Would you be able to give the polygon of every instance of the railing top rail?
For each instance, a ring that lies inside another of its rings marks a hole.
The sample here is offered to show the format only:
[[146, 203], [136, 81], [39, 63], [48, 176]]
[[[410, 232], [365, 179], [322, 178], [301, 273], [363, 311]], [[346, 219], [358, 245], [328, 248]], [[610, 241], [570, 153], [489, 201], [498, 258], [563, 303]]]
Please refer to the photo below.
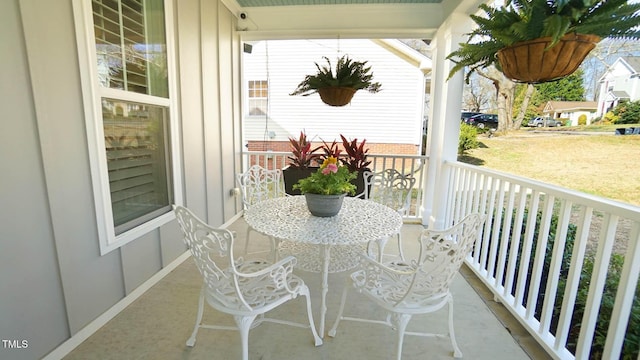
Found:
[[536, 180], [485, 168], [456, 161], [445, 161], [445, 165], [470, 170], [482, 174], [488, 175], [494, 178], [519, 184], [557, 197], [569, 200], [576, 204], [592, 207], [596, 210], [612, 213], [631, 220], [640, 222], [640, 207], [635, 205], [621, 202], [594, 195], [580, 192], [557, 185], [553, 185]]
[[[367, 156], [372, 157], [377, 157], [396, 158], [428, 160], [430, 156], [424, 155], [418, 155], [396, 154], [367, 154]], [[286, 151], [243, 151], [243, 154], [250, 155], [279, 155], [290, 156], [292, 152]]]

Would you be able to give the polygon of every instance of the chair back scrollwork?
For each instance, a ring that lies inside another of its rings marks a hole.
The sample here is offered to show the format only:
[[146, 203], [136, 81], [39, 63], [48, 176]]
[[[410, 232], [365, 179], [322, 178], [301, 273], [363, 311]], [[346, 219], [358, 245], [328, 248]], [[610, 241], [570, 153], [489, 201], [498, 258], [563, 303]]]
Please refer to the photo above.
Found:
[[237, 174], [236, 179], [241, 191], [242, 199], [245, 209], [258, 202], [272, 198], [284, 196], [284, 192], [283, 185], [281, 181], [281, 170], [277, 169], [269, 170], [264, 168], [259, 165], [252, 165], [245, 173]]
[[380, 172], [374, 173], [368, 171], [364, 173], [365, 185], [365, 199], [374, 201], [390, 207], [396, 210], [402, 215], [406, 214], [409, 209], [411, 198], [411, 192], [416, 182], [416, 178], [411, 174], [403, 174], [394, 169], [390, 168]]

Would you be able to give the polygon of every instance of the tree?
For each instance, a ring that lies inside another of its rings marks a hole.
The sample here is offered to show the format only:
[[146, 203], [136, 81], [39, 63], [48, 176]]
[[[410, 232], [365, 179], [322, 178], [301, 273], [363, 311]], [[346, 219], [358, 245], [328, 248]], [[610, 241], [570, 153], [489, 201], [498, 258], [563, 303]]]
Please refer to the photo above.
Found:
[[578, 69], [572, 74], [557, 81], [544, 83], [535, 85], [536, 92], [531, 102], [541, 105], [549, 101], [584, 101], [585, 97], [584, 80], [583, 81], [584, 72], [582, 69]]
[[478, 112], [486, 111], [486, 109], [495, 108], [495, 96], [494, 98], [495, 90], [492, 83], [486, 79], [473, 73], [470, 77], [468, 86], [465, 86], [463, 95], [464, 109], [469, 111]]
[[[498, 116], [499, 121], [497, 131], [504, 132], [517, 129], [521, 127], [522, 120], [519, 114], [514, 119], [514, 103], [516, 88], [517, 84], [506, 77], [501, 71], [497, 70], [493, 65], [484, 69], [476, 69], [475, 71], [480, 75], [492, 81], [496, 92]], [[534, 87], [530, 86], [532, 90], [527, 90], [528, 94], [525, 97], [522, 106], [526, 109]], [[518, 111], [522, 112], [522, 108]]]

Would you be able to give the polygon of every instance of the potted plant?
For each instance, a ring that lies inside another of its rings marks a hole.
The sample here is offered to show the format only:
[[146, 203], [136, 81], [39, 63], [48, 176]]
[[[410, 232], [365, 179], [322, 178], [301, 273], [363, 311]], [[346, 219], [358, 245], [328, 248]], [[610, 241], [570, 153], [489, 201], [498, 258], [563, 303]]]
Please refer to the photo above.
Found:
[[354, 61], [347, 55], [343, 55], [337, 62], [334, 74], [330, 60], [326, 57], [322, 57], [326, 60], [327, 64], [322, 66], [315, 62], [317, 73], [313, 75], [306, 75], [304, 79], [290, 95], [297, 95], [308, 96], [315, 93], [319, 93], [322, 101], [331, 106], [343, 106], [349, 103], [357, 90], [366, 90], [372, 93], [380, 92], [381, 84], [377, 82], [373, 82], [373, 73], [371, 73], [371, 67], [366, 67], [367, 61]]
[[319, 155], [322, 161], [323, 161], [330, 157], [333, 157], [337, 159], [340, 159], [341, 154], [342, 150], [340, 149], [338, 144], [335, 139], [330, 145], [326, 141], [322, 140], [323, 144], [321, 147], [321, 151], [324, 153]]
[[320, 155], [316, 152], [321, 148], [319, 147], [312, 148], [311, 143], [308, 141], [307, 136], [304, 131], [301, 131], [298, 139], [291, 137], [289, 139], [292, 156], [287, 156], [290, 161], [289, 166], [283, 169], [283, 179], [285, 186], [285, 193], [292, 195], [299, 195], [300, 191], [293, 188], [299, 179], [305, 178], [318, 169], [318, 166], [314, 166], [316, 161], [320, 160]]
[[358, 174], [354, 180], [354, 184], [356, 185], [356, 194], [359, 195], [363, 193], [365, 189], [364, 186], [364, 179], [363, 172], [371, 170], [367, 167], [372, 163], [367, 159], [368, 155], [369, 149], [365, 147], [366, 140], [363, 139], [359, 144], [357, 138], [350, 141], [344, 136], [341, 134], [342, 143], [347, 156], [339, 159], [351, 172]]
[[460, 44], [460, 48], [447, 56], [457, 64], [450, 71], [449, 77], [466, 67], [470, 67], [467, 77], [477, 69], [493, 65], [514, 81], [534, 83], [556, 80], [574, 72], [600, 39], [606, 37], [617, 38], [640, 39], [640, 31], [636, 28], [640, 20], [640, 3], [632, 3], [625, 0], [592, 0], [570, 1], [526, 0], [507, 0], [504, 6], [493, 8], [485, 4], [480, 5], [486, 16], [469, 15], [478, 27], [469, 34], [469, 40], [465, 43]]
[[356, 174], [343, 165], [339, 165], [337, 158], [330, 156], [322, 163], [319, 169], [314, 172], [309, 176], [300, 180], [294, 185], [294, 189], [299, 190], [305, 195], [308, 208], [312, 215], [326, 217], [335, 215], [340, 211], [343, 199], [346, 194], [354, 195], [356, 187], [350, 181], [356, 177]]

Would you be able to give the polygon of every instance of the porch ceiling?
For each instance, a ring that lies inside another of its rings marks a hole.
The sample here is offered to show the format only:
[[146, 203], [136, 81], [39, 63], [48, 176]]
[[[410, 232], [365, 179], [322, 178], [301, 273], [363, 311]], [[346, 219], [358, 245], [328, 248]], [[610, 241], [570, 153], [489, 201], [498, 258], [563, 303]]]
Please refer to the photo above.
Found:
[[222, 0], [238, 19], [237, 28], [246, 40], [259, 39], [340, 37], [347, 38], [412, 38], [431, 39], [439, 28], [447, 21], [456, 22], [456, 15], [466, 16], [476, 12], [482, 0]]

